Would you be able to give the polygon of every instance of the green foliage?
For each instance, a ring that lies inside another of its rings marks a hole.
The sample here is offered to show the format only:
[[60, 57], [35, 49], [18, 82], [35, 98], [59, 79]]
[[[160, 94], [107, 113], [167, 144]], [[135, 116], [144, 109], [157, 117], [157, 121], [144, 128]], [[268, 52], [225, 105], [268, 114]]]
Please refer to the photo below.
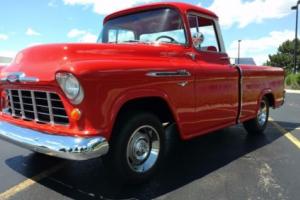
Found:
[[287, 88], [292, 89], [300, 89], [300, 74], [289, 74], [286, 78], [285, 83]]
[[[269, 55], [269, 59], [265, 64], [265, 65], [277, 67], [284, 67], [287, 73], [289, 73], [293, 71], [294, 63], [294, 50], [295, 40], [291, 41], [289, 40], [280, 45], [277, 52], [277, 53], [273, 55]], [[298, 62], [299, 64], [300, 58], [300, 40], [298, 40], [297, 56]]]

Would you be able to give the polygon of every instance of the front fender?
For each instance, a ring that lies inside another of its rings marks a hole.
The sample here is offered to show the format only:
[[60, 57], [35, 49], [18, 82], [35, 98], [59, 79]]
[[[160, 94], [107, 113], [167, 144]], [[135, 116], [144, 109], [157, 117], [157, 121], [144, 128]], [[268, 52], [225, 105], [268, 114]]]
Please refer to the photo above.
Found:
[[[171, 113], [177, 124], [178, 126], [179, 132], [180, 130], [180, 123], [177, 123], [179, 120], [180, 122], [179, 116], [177, 115], [175, 106], [171, 99], [165, 92], [153, 89], [137, 89], [135, 90], [129, 91], [125, 91], [119, 95], [117, 99], [114, 102], [112, 108], [110, 117], [110, 121], [111, 121], [109, 129], [111, 134], [114, 124], [116, 123], [116, 119], [122, 107], [129, 101], [144, 98], [152, 98], [154, 97], [159, 98], [166, 102], [169, 108], [172, 113]], [[111, 136], [110, 134], [109, 137]]]

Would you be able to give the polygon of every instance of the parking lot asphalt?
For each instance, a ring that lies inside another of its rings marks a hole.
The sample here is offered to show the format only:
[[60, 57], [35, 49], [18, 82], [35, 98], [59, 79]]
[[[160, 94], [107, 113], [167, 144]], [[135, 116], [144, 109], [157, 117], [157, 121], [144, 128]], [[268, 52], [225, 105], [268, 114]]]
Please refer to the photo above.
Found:
[[[241, 125], [234, 126], [193, 140], [180, 143], [166, 160], [166, 164], [153, 179], [146, 183], [133, 186], [124, 185], [110, 178], [100, 159], [82, 162], [68, 161], [36, 154], [0, 140], [0, 199], [95, 199], [176, 199], [180, 200], [199, 199], [299, 199], [300, 193], [300, 148], [296, 145], [300, 138], [300, 94], [287, 94], [286, 104], [281, 108], [270, 113], [274, 122], [270, 123], [266, 131], [265, 135], [257, 136], [248, 135]], [[287, 135], [289, 134], [297, 139], [293, 142]]]

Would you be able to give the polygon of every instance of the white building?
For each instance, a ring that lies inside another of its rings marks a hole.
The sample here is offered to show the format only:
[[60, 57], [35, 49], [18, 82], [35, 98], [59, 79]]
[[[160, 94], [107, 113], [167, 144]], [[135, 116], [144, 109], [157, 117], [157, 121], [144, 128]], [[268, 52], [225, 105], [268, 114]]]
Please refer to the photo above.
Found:
[[235, 58], [235, 64], [250, 65], [256, 65], [256, 64], [253, 58], [239, 58], [241, 59]]
[[12, 58], [0, 56], [0, 65], [4, 65], [9, 64], [12, 60]]

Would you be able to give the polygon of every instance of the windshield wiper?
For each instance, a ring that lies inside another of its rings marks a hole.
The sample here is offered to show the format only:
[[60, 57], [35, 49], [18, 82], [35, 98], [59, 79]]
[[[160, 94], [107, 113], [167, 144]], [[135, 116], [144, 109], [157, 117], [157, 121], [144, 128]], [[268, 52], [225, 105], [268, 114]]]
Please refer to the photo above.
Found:
[[119, 43], [138, 43], [149, 44], [153, 42], [150, 42], [144, 41], [136, 40], [126, 40], [128, 41], [123, 41]]
[[142, 41], [139, 40], [129, 40], [125, 41], [122, 41], [122, 43], [138, 43]]

